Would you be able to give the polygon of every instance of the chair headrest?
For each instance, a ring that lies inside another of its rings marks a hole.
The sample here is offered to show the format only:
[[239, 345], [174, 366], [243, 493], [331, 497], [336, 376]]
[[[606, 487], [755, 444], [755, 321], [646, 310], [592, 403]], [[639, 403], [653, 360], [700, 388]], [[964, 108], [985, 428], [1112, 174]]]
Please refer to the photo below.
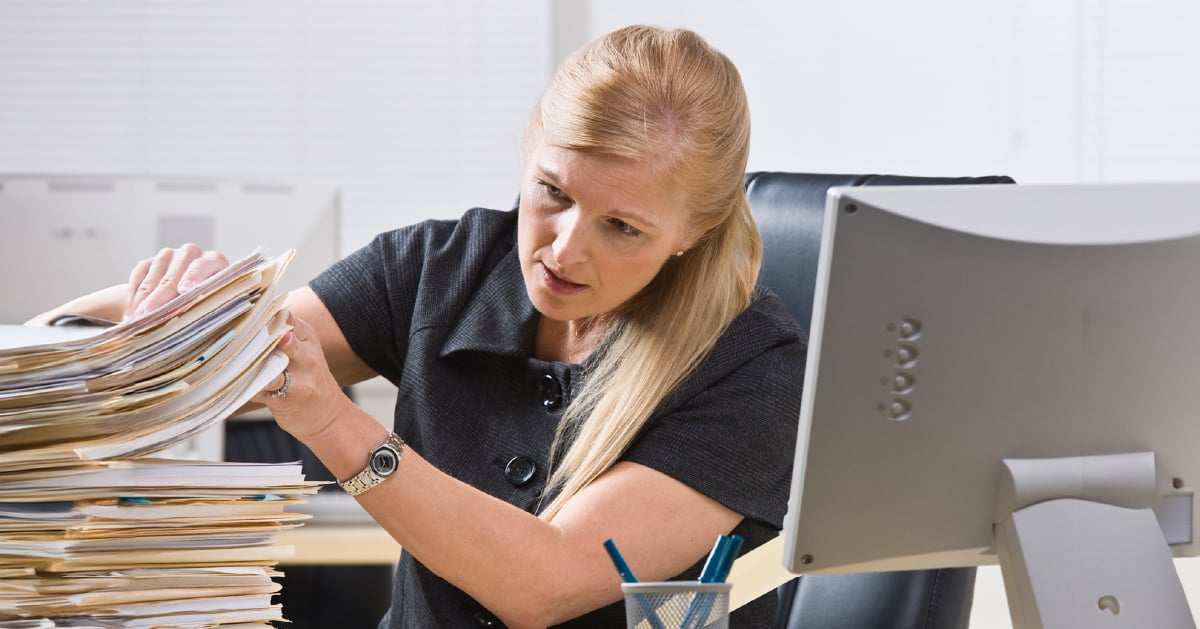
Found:
[[832, 187], [878, 185], [944, 185], [1014, 183], [1008, 176], [960, 177], [935, 177], [767, 172], [753, 172], [746, 175], [747, 198], [763, 242], [764, 256], [759, 282], [779, 295], [791, 315], [807, 333], [810, 329], [813, 298], [827, 190]]

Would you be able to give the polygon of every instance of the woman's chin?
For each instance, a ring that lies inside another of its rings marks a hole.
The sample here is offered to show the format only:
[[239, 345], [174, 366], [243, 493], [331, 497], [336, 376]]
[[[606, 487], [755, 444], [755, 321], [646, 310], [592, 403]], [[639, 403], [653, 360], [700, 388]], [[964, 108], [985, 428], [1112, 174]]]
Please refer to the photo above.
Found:
[[569, 295], [565, 296], [543, 288], [531, 294], [531, 300], [536, 310], [544, 317], [558, 321], [571, 321], [594, 316], [598, 314], [594, 308], [590, 308], [581, 295]]

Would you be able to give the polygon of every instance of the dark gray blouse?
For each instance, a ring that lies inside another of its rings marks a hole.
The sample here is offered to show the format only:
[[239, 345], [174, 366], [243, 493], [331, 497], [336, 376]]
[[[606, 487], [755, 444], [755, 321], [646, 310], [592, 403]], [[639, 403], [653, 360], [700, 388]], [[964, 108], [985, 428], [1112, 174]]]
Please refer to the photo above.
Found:
[[[398, 386], [394, 429], [411, 448], [442, 471], [525, 510], [536, 511], [547, 476], [549, 449], [557, 423], [580, 385], [585, 366], [532, 359], [538, 315], [526, 294], [516, 252], [516, 212], [474, 209], [455, 221], [429, 221], [383, 234], [312, 281], [310, 285], [331, 312], [354, 351], [366, 364]], [[623, 458], [664, 472], [747, 517], [733, 531], [745, 537], [743, 553], [777, 536], [786, 508], [797, 426], [805, 347], [803, 336], [776, 296], [760, 287], [750, 308], [735, 319], [694, 373], [671, 393]], [[404, 552], [395, 575], [392, 605], [379, 627], [415, 628], [500, 626], [491, 613]], [[771, 627], [776, 603], [772, 593], [741, 609], [731, 617], [733, 627]], [[623, 605], [619, 602], [563, 625], [571, 627], [624, 627]], [[701, 571], [699, 563], [675, 579], [696, 579]]]

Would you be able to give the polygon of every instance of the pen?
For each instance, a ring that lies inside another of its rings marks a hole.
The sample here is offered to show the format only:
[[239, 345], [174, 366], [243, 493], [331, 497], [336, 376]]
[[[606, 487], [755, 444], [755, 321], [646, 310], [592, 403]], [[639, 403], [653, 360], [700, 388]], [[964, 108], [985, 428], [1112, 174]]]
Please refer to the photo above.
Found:
[[604, 542], [604, 547], [608, 553], [619, 575], [625, 583], [638, 583], [637, 579], [619, 551], [611, 538]]
[[729, 542], [729, 537], [725, 535], [719, 536], [704, 565], [699, 580], [701, 582], [715, 582], [719, 571], [726, 548]]
[[723, 553], [721, 562], [717, 570], [715, 582], [724, 582], [728, 576], [734, 561], [744, 541], [742, 537], [738, 535], [731, 535], [726, 548]]
[[[608, 539], [603, 544], [619, 575], [625, 583], [638, 583], [637, 579], [619, 551], [612, 539]], [[665, 629], [654, 608], [644, 595], [636, 594], [635, 598], [653, 629]]]
[[[704, 565], [699, 581], [705, 583], [715, 583], [724, 582], [730, 571], [733, 562], [743, 542], [743, 538], [738, 535], [720, 535]], [[707, 593], [697, 593], [693, 597], [686, 610], [681, 627], [687, 629], [694, 627], [702, 627], [707, 621], [714, 603], [715, 595]]]

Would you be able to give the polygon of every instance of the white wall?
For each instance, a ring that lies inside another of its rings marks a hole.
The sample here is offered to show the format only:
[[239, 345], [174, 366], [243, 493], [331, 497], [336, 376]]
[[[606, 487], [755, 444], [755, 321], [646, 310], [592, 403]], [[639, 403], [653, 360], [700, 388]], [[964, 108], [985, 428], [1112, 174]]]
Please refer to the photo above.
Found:
[[480, 0], [415, 1], [215, 0], [7, 0], [0, 4], [0, 172], [85, 172], [213, 175], [332, 181], [344, 187], [343, 249], [355, 248], [379, 231], [430, 216], [450, 217], [473, 205], [505, 206], [518, 187], [520, 131], [556, 60], [591, 37], [633, 21], [695, 28], [731, 56], [743, 72], [755, 117], [751, 169], [932, 174], [1009, 174], [1026, 183], [1197, 177], [1200, 173], [1200, 126], [1190, 113], [1200, 107], [1200, 84], [1183, 78], [1200, 74], [1200, 42], [1187, 31], [1200, 17], [1200, 5], [1182, 0], [1044, 2], [1013, 0], [999, 2], [847, 0], [815, 3], [751, 0], [737, 4], [680, 0], [531, 0], [497, 3]]
[[1200, 42], [1191, 32], [1200, 18], [1200, 4], [1175, 0], [1153, 0], [1138, 3], [1095, 0], [1074, 2], [926, 0], [900, 3], [883, 0], [842, 0], [817, 3], [750, 0], [736, 4], [680, 1], [598, 0], [587, 3], [584, 28], [572, 28], [591, 37], [622, 25], [638, 22], [694, 28], [731, 57], [742, 71], [754, 117], [751, 169], [895, 173], [923, 175], [1010, 174], [1020, 182], [1139, 181], [1200, 178], [1200, 126], [1192, 113], [1200, 108], [1200, 67]]
[[520, 138], [526, 118], [550, 72], [551, 13], [545, 0], [498, 4], [484, 0], [395, 1], [215, 0], [104, 0], [8, 0], [0, 3], [0, 172], [202, 175], [330, 182], [343, 186], [343, 251], [358, 247], [379, 231], [425, 218], [456, 216], [473, 205], [509, 206], [515, 197], [520, 169]]
[[[1072, 9], [1026, 8], [1005, 2], [987, 3], [934, 0], [912, 3], [855, 0], [823, 3], [785, 3], [751, 0], [732, 10], [725, 4], [678, 1], [648, 3], [626, 0], [589, 2], [588, 35], [593, 36], [623, 24], [638, 22], [694, 28], [731, 57], [743, 73], [753, 112], [752, 169], [917, 174], [1010, 174], [1024, 181], [1076, 179], [1076, 141], [1061, 129], [1074, 129], [1074, 45], [1043, 36], [1048, 31], [1074, 33]], [[1051, 91], [1039, 89], [1049, 84], [1067, 88]]]

